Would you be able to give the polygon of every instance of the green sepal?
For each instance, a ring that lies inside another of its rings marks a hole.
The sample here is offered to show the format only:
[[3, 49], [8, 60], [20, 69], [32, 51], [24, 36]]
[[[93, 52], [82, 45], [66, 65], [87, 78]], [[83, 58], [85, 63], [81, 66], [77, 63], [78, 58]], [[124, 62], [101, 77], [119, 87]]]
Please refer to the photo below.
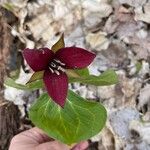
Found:
[[51, 50], [54, 52], [58, 51], [60, 49], [65, 47], [64, 36], [64, 34], [62, 34], [59, 40], [52, 46]]
[[44, 71], [37, 71], [39, 72], [34, 72], [29, 80], [26, 84], [28, 84], [37, 80], [43, 79]]

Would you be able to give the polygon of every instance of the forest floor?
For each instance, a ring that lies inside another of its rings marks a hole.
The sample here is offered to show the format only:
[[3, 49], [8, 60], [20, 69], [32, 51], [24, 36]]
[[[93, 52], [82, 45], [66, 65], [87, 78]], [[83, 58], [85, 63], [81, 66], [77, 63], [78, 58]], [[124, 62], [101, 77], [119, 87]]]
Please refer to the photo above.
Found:
[[[14, 46], [12, 47], [11, 58], [8, 65], [11, 71], [11, 76], [15, 77], [19, 83], [25, 83], [32, 72], [24, 61], [20, 54], [20, 53], [25, 47], [32, 48], [38, 48], [46, 45], [50, 47], [56, 42], [62, 33], [64, 33], [66, 46], [76, 46], [85, 48], [94, 52], [98, 55], [89, 68], [91, 74], [99, 75], [104, 71], [110, 68], [114, 69], [118, 75], [119, 81], [117, 85], [98, 87], [80, 84], [74, 84], [73, 89], [83, 97], [101, 102], [107, 108], [108, 114], [108, 119], [105, 127], [102, 132], [91, 139], [92, 142], [89, 150], [150, 150], [150, 0], [70, 0], [72, 1], [64, 0], [1, 0], [0, 4], [5, 10], [5, 15], [8, 21], [7, 25], [13, 37], [13, 42]], [[38, 91], [34, 92], [29, 92], [14, 89], [14, 88], [7, 87], [4, 94], [6, 99], [14, 102], [19, 108], [21, 112], [22, 124], [21, 129], [23, 130], [31, 127], [30, 121], [28, 120], [27, 113], [29, 108], [38, 95]]]

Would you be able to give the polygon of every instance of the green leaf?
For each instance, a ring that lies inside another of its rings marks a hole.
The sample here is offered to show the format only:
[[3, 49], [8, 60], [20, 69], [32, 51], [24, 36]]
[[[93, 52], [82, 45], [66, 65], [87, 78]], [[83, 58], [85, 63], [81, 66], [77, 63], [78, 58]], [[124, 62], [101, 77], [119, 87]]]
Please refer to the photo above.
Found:
[[80, 76], [89, 76], [89, 72], [88, 68], [83, 68], [85, 69], [75, 69], [74, 71]]
[[[69, 78], [69, 81], [70, 83], [77, 82], [85, 84], [89, 84], [93, 85], [100, 86], [110, 85], [118, 83], [118, 79], [116, 74], [115, 71], [111, 70], [107, 70], [109, 71], [106, 71], [99, 76], [90, 75], [88, 76], [84, 76], [83, 73], [81, 77], [71, 78]], [[24, 90], [34, 90], [39, 89], [44, 87], [43, 80], [37, 80], [29, 83], [25, 85], [14, 82], [16, 81], [10, 78], [7, 78], [5, 81], [5, 85], [19, 89]]]
[[34, 72], [31, 77], [27, 83], [28, 84], [32, 82], [43, 78], [44, 72], [45, 71], [37, 71], [39, 72]]
[[13, 87], [17, 89], [24, 90], [35, 90], [41, 88], [43, 88], [44, 84], [43, 86], [43, 80], [37, 80], [33, 82], [29, 83], [25, 85], [14, 82], [16, 81], [10, 78], [8, 78], [6, 79], [4, 84], [7, 86]]
[[58, 41], [52, 46], [51, 50], [54, 52], [58, 51], [60, 49], [65, 47], [64, 38], [64, 34], [62, 34], [62, 35]]
[[85, 84], [89, 84], [93, 85], [100, 86], [110, 85], [118, 83], [117, 73], [116, 75], [115, 71], [111, 70], [108, 70], [106, 71], [99, 76], [90, 75], [85, 77], [77, 78], [69, 78], [69, 82], [71, 83], [76, 82], [84, 83]]
[[33, 123], [44, 131], [51, 137], [69, 145], [74, 144], [72, 143], [77, 143], [83, 140], [86, 140], [99, 133], [104, 126], [106, 121], [107, 116], [106, 109], [100, 103], [87, 101], [82, 98], [70, 90], [68, 93], [67, 101], [64, 108], [62, 108], [52, 101], [48, 95], [44, 93], [34, 104], [31, 108], [29, 112], [29, 116]]
[[89, 76], [89, 72], [88, 68], [83, 68], [85, 69], [66, 69], [66, 73], [69, 78], [79, 78], [87, 76]]

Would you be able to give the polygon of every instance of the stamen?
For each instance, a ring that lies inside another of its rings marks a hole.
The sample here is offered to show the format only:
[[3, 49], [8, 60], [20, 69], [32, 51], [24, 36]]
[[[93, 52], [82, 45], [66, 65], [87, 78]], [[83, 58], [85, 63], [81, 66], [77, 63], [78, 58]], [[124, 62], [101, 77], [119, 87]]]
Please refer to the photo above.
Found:
[[50, 65], [55, 68], [56, 66], [56, 64], [52, 62], [51, 63]]
[[65, 64], [61, 62], [60, 61], [60, 65], [65, 66]]
[[60, 61], [56, 59], [53, 59], [55, 62], [60, 63]]
[[53, 71], [58, 75], [60, 75], [59, 71], [55, 70]]
[[54, 70], [53, 69], [49, 67], [49, 69], [53, 74], [54, 72]]
[[57, 69], [63, 71], [61, 72], [65, 72], [65, 69], [60, 66], [59, 65]]
[[65, 69], [62, 67], [66, 65], [60, 61], [56, 59], [53, 59], [49, 64], [49, 69], [52, 73], [56, 73], [58, 75], [62, 74], [61, 73], [61, 72], [65, 72]]
[[66, 65], [59, 60], [55, 59], [53, 60], [63, 66], [64, 66]]

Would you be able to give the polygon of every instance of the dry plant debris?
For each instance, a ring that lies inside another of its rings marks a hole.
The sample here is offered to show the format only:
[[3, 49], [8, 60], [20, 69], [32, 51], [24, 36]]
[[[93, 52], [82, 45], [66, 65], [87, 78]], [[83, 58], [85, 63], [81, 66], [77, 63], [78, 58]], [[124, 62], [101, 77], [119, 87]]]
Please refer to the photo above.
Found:
[[[108, 110], [108, 119], [106, 127], [101, 134], [91, 139], [94, 142], [98, 142], [96, 149], [103, 150], [111, 149], [118, 150], [122, 149], [129, 150], [133, 149], [144, 150], [150, 149], [150, 93], [150, 22], [150, 0], [74, 0], [70, 1], [64, 0], [33, 0], [1, 0], [0, 5], [13, 13], [17, 18], [19, 22], [11, 24], [12, 35], [18, 38], [20, 42], [24, 44], [24, 47], [34, 48], [46, 45], [51, 47], [55, 40], [59, 38], [60, 33], [65, 32], [65, 40], [68, 46], [78, 45], [79, 46], [90, 49], [98, 54], [96, 60], [90, 67], [90, 71], [94, 74], [99, 74], [109, 68], [115, 69], [119, 77], [119, 83], [114, 86], [93, 88], [95, 87], [76, 84], [70, 85], [75, 91], [90, 99], [102, 102]], [[6, 88], [5, 93], [5, 97], [18, 105], [22, 111], [22, 116], [26, 115], [23, 108], [24, 104], [28, 109], [36, 96], [41, 92], [37, 90], [35, 93], [18, 91], [12, 88]], [[17, 82], [25, 83], [28, 79], [24, 78], [25, 71], [28, 76], [30, 76], [32, 72], [24, 61], [24, 67], [21, 66], [21, 70]], [[15, 49], [17, 54], [21, 49]]]

